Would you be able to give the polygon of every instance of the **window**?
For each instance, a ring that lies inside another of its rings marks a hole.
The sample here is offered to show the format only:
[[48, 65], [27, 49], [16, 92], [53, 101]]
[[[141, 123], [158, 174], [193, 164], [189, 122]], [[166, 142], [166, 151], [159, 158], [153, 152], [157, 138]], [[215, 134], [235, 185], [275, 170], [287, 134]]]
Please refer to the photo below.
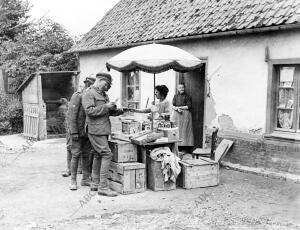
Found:
[[295, 71], [296, 67], [279, 67], [278, 73], [279, 73], [277, 85], [277, 96], [276, 119], [276, 127], [278, 130], [285, 131], [294, 132], [299, 130], [299, 114], [297, 106], [298, 104], [298, 86], [299, 78], [295, 75]]
[[284, 138], [300, 140], [300, 63], [291, 64], [283, 61], [282, 65], [278, 60], [278, 65], [276, 61], [271, 66], [269, 78], [269, 92], [268, 97], [267, 126], [266, 133], [276, 137], [280, 137]]
[[122, 87], [123, 105], [124, 107], [133, 108], [140, 108], [141, 95], [140, 92], [140, 79], [139, 72], [137, 71], [135, 72], [128, 72], [123, 74], [123, 78], [122, 80], [123, 82]]

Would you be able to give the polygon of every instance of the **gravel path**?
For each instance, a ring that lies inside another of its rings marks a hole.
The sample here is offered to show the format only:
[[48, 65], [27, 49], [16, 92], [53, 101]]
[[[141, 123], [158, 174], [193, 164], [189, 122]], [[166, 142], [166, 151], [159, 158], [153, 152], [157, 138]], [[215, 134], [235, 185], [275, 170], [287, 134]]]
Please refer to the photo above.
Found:
[[19, 153], [1, 151], [1, 157], [5, 156], [5, 164], [0, 165], [1, 176], [0, 181], [0, 229], [20, 229], [24, 230], [57, 229], [65, 230], [72, 229], [202, 229], [300, 229], [300, 184], [292, 183], [229, 170], [222, 168], [220, 172], [221, 182], [219, 186], [215, 187], [194, 189], [190, 190], [178, 189], [171, 191], [155, 192], [148, 190], [143, 193], [128, 195], [121, 195], [115, 198], [102, 197], [89, 192], [88, 188], [81, 188], [75, 192], [71, 192], [68, 188], [69, 178], [62, 178], [59, 173], [65, 168], [65, 147], [63, 139], [54, 139], [36, 143], [26, 150], [15, 160]]

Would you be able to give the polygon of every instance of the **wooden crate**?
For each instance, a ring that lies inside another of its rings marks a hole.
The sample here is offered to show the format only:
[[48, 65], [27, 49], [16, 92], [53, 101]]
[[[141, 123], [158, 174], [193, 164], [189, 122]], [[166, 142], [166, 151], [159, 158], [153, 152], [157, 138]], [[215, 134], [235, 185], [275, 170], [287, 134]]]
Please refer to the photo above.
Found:
[[113, 154], [113, 156], [112, 161], [120, 163], [125, 162], [136, 162], [137, 160], [137, 149], [136, 145], [133, 144], [125, 141], [115, 140], [109, 140], [109, 146]]
[[137, 121], [133, 121], [127, 120], [129, 121], [122, 121], [122, 133], [132, 135], [130, 134], [135, 134], [139, 132], [140, 130], [140, 123]]
[[176, 189], [176, 182], [172, 182], [172, 181], [165, 182], [164, 179], [163, 173], [161, 167], [161, 162], [157, 161], [155, 161], [150, 157], [147, 154], [147, 187], [155, 191], [172, 190]]
[[139, 163], [119, 163], [111, 162], [111, 165], [109, 171], [109, 178], [110, 186], [113, 190], [118, 192], [122, 194], [127, 194], [143, 192], [145, 191], [145, 164]]
[[208, 158], [199, 158], [201, 159], [196, 159], [186, 160], [180, 161], [180, 165], [182, 166], [181, 170], [182, 170], [178, 178], [178, 185], [186, 189], [205, 187], [216, 186], [219, 184], [219, 163]]

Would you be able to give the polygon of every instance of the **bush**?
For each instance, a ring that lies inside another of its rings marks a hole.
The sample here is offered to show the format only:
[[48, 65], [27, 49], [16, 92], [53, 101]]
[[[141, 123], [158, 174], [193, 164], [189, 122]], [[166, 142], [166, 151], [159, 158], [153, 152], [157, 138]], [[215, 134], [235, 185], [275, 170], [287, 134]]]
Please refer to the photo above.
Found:
[[[1, 122], [0, 128], [0, 132], [1, 134], [6, 133], [17, 133], [22, 132], [23, 126], [23, 111], [21, 103], [18, 98], [9, 96], [7, 95], [2, 91], [0, 91], [0, 124]], [[8, 124], [9, 121], [9, 126]]]

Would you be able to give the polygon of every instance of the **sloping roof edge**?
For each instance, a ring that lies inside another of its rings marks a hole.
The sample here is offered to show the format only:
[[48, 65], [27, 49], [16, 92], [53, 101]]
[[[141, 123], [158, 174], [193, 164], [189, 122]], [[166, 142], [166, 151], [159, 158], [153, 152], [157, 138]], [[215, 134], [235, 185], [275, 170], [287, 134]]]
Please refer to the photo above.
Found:
[[[274, 31], [281, 30], [300, 29], [300, 23], [296, 23], [294, 24], [286, 24], [282, 25], [265, 27], [257, 28], [245, 29], [229, 31], [212, 33], [207, 34], [203, 34], [188, 36], [171, 38], [165, 39], [155, 40], [155, 43], [166, 43], [180, 41], [202, 39], [220, 37], [224, 36], [237, 35], [241, 35], [259, 33]], [[139, 42], [135, 43], [131, 43], [124, 45], [119, 45], [108, 47], [103, 47], [88, 49], [81, 49], [72, 51], [68, 51], [65, 53], [77, 53], [92, 52], [102, 50], [112, 49], [119, 48], [124, 48], [153, 43], [153, 39], [148, 41]]]
[[39, 75], [47, 74], [66, 73], [72, 73], [77, 75], [81, 72], [79, 71], [54, 71], [52, 72], [37, 72], [33, 73], [23, 81], [21, 85], [20, 85], [16, 91], [17, 93], [23, 90], [30, 82], [33, 78], [34, 76]]

